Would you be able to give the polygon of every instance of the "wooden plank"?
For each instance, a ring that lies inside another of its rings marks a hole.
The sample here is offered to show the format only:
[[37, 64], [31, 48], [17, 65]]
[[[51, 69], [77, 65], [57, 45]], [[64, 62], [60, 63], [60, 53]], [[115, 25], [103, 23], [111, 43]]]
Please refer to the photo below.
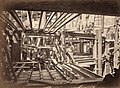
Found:
[[57, 66], [55, 66], [56, 71], [64, 78], [62, 79], [69, 80], [69, 78], [64, 74], [63, 73], [62, 69], [61, 69]]
[[65, 64], [63, 68], [67, 71], [67, 72], [70, 78], [72, 79], [76, 78], [74, 79], [79, 79], [79, 78], [72, 70], [72, 68], [71, 68], [66, 65]]
[[14, 62], [20, 64], [25, 63], [26, 64], [31, 63], [29, 64], [35, 63], [39, 63], [35, 61], [30, 61], [32, 62]]
[[19, 76], [20, 75], [22, 71], [24, 66], [25, 66], [25, 63], [23, 63], [21, 67], [17, 70], [16, 75], [18, 78]]
[[72, 70], [76, 72], [81, 76], [84, 78], [82, 79], [93, 79], [92, 76], [91, 76], [88, 74], [87, 74], [79, 69], [78, 67], [71, 65], [66, 65], [69, 66], [71, 69], [72, 67]]
[[51, 79], [55, 81], [56, 79], [54, 75], [53, 73], [52, 75], [52, 71], [50, 71], [48, 67], [46, 68], [51, 78]]
[[95, 83], [95, 84], [102, 81], [103, 79], [104, 78], [99, 78], [99, 79], [85, 80], [72, 80], [71, 82], [66, 80], [61, 80], [51, 81], [37, 80], [30, 80], [31, 83], [38, 83], [39, 84], [44, 83], [45, 84], [54, 86], [54, 85], [58, 86], [62, 85], [60, 86], [65, 85], [79, 85], [77, 84], [81, 85], [80, 84], [84, 85], [87, 84], [91, 84]]
[[79, 66], [78, 65], [74, 65], [78, 67], [79, 67], [82, 71], [90, 75], [94, 78], [102, 78], [102, 76], [100, 76], [87, 69]]

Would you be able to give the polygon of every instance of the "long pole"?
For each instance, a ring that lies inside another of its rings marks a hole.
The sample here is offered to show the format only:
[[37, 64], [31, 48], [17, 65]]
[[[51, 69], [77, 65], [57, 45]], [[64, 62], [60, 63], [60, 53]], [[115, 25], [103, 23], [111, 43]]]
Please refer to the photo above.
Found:
[[100, 28], [98, 31], [98, 74], [101, 75], [102, 75], [102, 32], [104, 28], [104, 16], [99, 15], [101, 16], [100, 19], [101, 17], [100, 21], [101, 19], [100, 23], [101, 21], [100, 25], [101, 23]]

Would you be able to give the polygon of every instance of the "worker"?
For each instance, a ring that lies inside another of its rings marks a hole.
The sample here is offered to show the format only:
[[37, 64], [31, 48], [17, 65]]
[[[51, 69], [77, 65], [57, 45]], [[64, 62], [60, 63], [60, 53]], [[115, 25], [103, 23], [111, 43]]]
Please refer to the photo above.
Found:
[[74, 46], [70, 43], [68, 43], [66, 51], [67, 56], [71, 59], [72, 63], [76, 64], [75, 63], [75, 59], [74, 61], [73, 54]]
[[39, 58], [39, 62], [41, 66], [41, 70], [44, 69], [44, 64], [45, 62], [43, 56], [43, 52], [42, 52], [38, 55], [40, 55]]
[[117, 65], [118, 67], [116, 68], [120, 69], [120, 56], [118, 56], [118, 61]]
[[33, 53], [32, 54], [32, 60], [35, 60], [37, 56], [37, 49], [34, 49]]
[[30, 60], [31, 58], [31, 53], [30, 55], [31, 50], [29, 48], [27, 51], [27, 60]]
[[111, 66], [110, 62], [109, 58], [108, 58], [105, 56], [101, 57], [103, 58], [102, 65], [102, 74], [104, 77], [107, 73], [108, 74], [112, 73], [112, 70], [110, 64]]
[[113, 73], [113, 69], [114, 67], [113, 66], [114, 62], [113, 64], [114, 55], [112, 53], [108, 53], [109, 57], [109, 61], [111, 69], [112, 74]]
[[103, 75], [105, 68], [105, 63], [108, 61], [106, 55], [102, 57], [102, 75]]
[[27, 58], [27, 51], [24, 49], [23, 48], [22, 55], [23, 60], [26, 60]]
[[116, 85], [118, 85], [120, 81], [120, 69], [114, 68], [114, 72], [113, 77], [114, 75], [114, 81]]

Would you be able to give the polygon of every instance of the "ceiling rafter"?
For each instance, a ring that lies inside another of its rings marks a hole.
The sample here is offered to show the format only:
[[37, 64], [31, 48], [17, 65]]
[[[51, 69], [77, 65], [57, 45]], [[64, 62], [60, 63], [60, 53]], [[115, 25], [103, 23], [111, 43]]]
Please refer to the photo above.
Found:
[[17, 28], [14, 24], [9, 18], [2, 14], [0, 14], [0, 17], [7, 23], [15, 29], [15, 31], [19, 31], [18, 30]]
[[[1, 15], [1, 19], [0, 20], [6, 25], [4, 26], [13, 31], [13, 35], [14, 35], [17, 42], [18, 42], [19, 39], [18, 38], [15, 34], [17, 31], [18, 33], [18, 30], [16, 26], [10, 21], [12, 20], [9, 20], [9, 18], [2, 14]], [[14, 27], [15, 30], [13, 30]], [[8, 24], [9, 24], [9, 25], [8, 26]]]
[[[12, 31], [13, 31], [13, 35], [18, 43], [19, 38], [18, 40], [18, 37], [14, 34], [16, 33], [11, 26], [6, 23], [6, 22], [1, 19], [0, 20], [1, 22], [5, 24], [0, 26], [2, 26], [7, 28]], [[8, 34], [6, 35], [10, 36], [10, 34]], [[4, 31], [7, 31], [5, 28]]]
[[23, 24], [15, 10], [9, 10], [8, 12], [10, 13], [12, 17], [13, 17], [23, 30], [24, 32], [26, 29]]
[[43, 11], [41, 11], [39, 22], [38, 30], [40, 30], [41, 24], [42, 19]]
[[59, 27], [55, 28], [56, 29], [52, 32], [54, 33], [64, 26], [64, 25], [68, 23], [72, 20], [79, 16], [80, 15], [82, 14], [76, 14], [76, 15], [69, 19], [68, 19], [62, 23]]
[[66, 17], [69, 13], [62, 13], [58, 18], [51, 26], [48, 30], [49, 33], [61, 20], [62, 22], [62, 19]]
[[28, 11], [29, 20], [31, 29], [33, 32], [32, 22], [31, 15], [31, 11]]
[[60, 22], [55, 25], [54, 29], [58, 27], [67, 20], [73, 15], [75, 14], [71, 13], [69, 14], [63, 18]]
[[45, 24], [44, 28], [45, 30], [47, 26], [50, 22], [57, 12], [52, 12], [50, 15], [50, 16]]

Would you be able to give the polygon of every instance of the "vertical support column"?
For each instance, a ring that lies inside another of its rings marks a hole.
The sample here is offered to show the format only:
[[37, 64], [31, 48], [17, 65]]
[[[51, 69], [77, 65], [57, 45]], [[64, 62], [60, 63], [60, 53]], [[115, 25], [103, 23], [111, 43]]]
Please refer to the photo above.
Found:
[[[5, 87], [6, 83], [4, 83], [6, 79], [5, 79], [8, 73], [5, 72], [10, 72], [8, 70], [10, 69], [7, 69], [7, 66], [10, 66], [11, 71], [13, 74], [15, 80], [13, 81], [16, 81], [16, 78], [12, 64], [11, 57], [10, 58], [10, 53], [7, 49], [7, 45], [3, 34], [3, 29], [4, 31], [5, 27], [2, 27], [5, 25], [1, 22], [0, 21], [0, 25], [3, 25], [1, 26], [0, 27], [0, 79], [1, 85], [0, 86], [1, 88]], [[7, 59], [8, 62], [6, 62]], [[9, 55], [8, 56], [8, 54], [9, 54]], [[7, 63], [8, 63], [8, 64], [7, 65]]]
[[109, 50], [109, 43], [108, 41], [105, 45], [105, 54], [107, 57], [108, 58], [109, 58], [108, 54], [109, 52], [108, 48]]
[[[109, 54], [108, 56], [109, 50], [109, 42], [106, 42], [105, 45], [105, 53], [104, 53], [107, 57], [108, 58], [109, 58]], [[107, 32], [106, 37], [106, 39], [109, 39], [109, 34]]]
[[10, 43], [11, 46], [10, 49], [11, 52], [10, 53], [11, 57], [10, 58], [8, 57], [9, 62], [11, 69], [12, 72], [14, 77], [14, 81], [16, 82], [17, 80], [14, 69], [13, 68], [13, 59], [14, 55], [13, 48], [13, 43], [14, 43], [12, 39], [12, 35], [13, 35], [11, 32], [9, 37]]
[[115, 34], [115, 38], [114, 47], [114, 51], [116, 51], [114, 54], [114, 68], [117, 68], [118, 57], [119, 55], [119, 50], [116, 49], [119, 49], [118, 40], [119, 34], [119, 30], [117, 24], [116, 22], [116, 24], [115, 31], [116, 29]]
[[[0, 85], [1, 83], [0, 87], [3, 88], [4, 88], [5, 84], [4, 86], [4, 74], [3, 73], [5, 72], [4, 61], [5, 57], [3, 52], [4, 50], [4, 45], [5, 47], [4, 43], [5, 44], [4, 36], [3, 38], [2, 26], [0, 26]], [[2, 25], [2, 24], [1, 23], [1, 25]]]
[[18, 52], [19, 56], [18, 54], [18, 59], [21, 60], [22, 59], [21, 54], [22, 53], [21, 48], [21, 43], [22, 35], [22, 31], [19, 31], [18, 36], [19, 37], [18, 46], [19, 51]]
[[65, 56], [65, 33], [64, 29], [61, 29], [60, 32], [61, 34], [60, 39], [61, 43], [60, 46], [61, 50], [60, 48], [61, 53], [60, 51], [61, 55], [61, 62], [64, 62]]
[[101, 28], [98, 33], [98, 74], [101, 75], [102, 73], [102, 33]]
[[101, 18], [101, 22], [100, 29], [98, 31], [98, 74], [101, 75], [102, 75], [102, 32], [104, 28], [104, 16], [99, 17]]
[[93, 57], [95, 60], [95, 73], [97, 73], [97, 51], [98, 53], [97, 48], [97, 40], [95, 35], [95, 38], [93, 48]]
[[77, 40], [81, 41], [78, 43], [78, 53], [80, 54], [81, 42], [82, 41], [78, 38]]
[[83, 48], [84, 50], [84, 46], [83, 39], [80, 39], [80, 44], [81, 42], [80, 47], [81, 45], [80, 50], [81, 55], [84, 51]]

